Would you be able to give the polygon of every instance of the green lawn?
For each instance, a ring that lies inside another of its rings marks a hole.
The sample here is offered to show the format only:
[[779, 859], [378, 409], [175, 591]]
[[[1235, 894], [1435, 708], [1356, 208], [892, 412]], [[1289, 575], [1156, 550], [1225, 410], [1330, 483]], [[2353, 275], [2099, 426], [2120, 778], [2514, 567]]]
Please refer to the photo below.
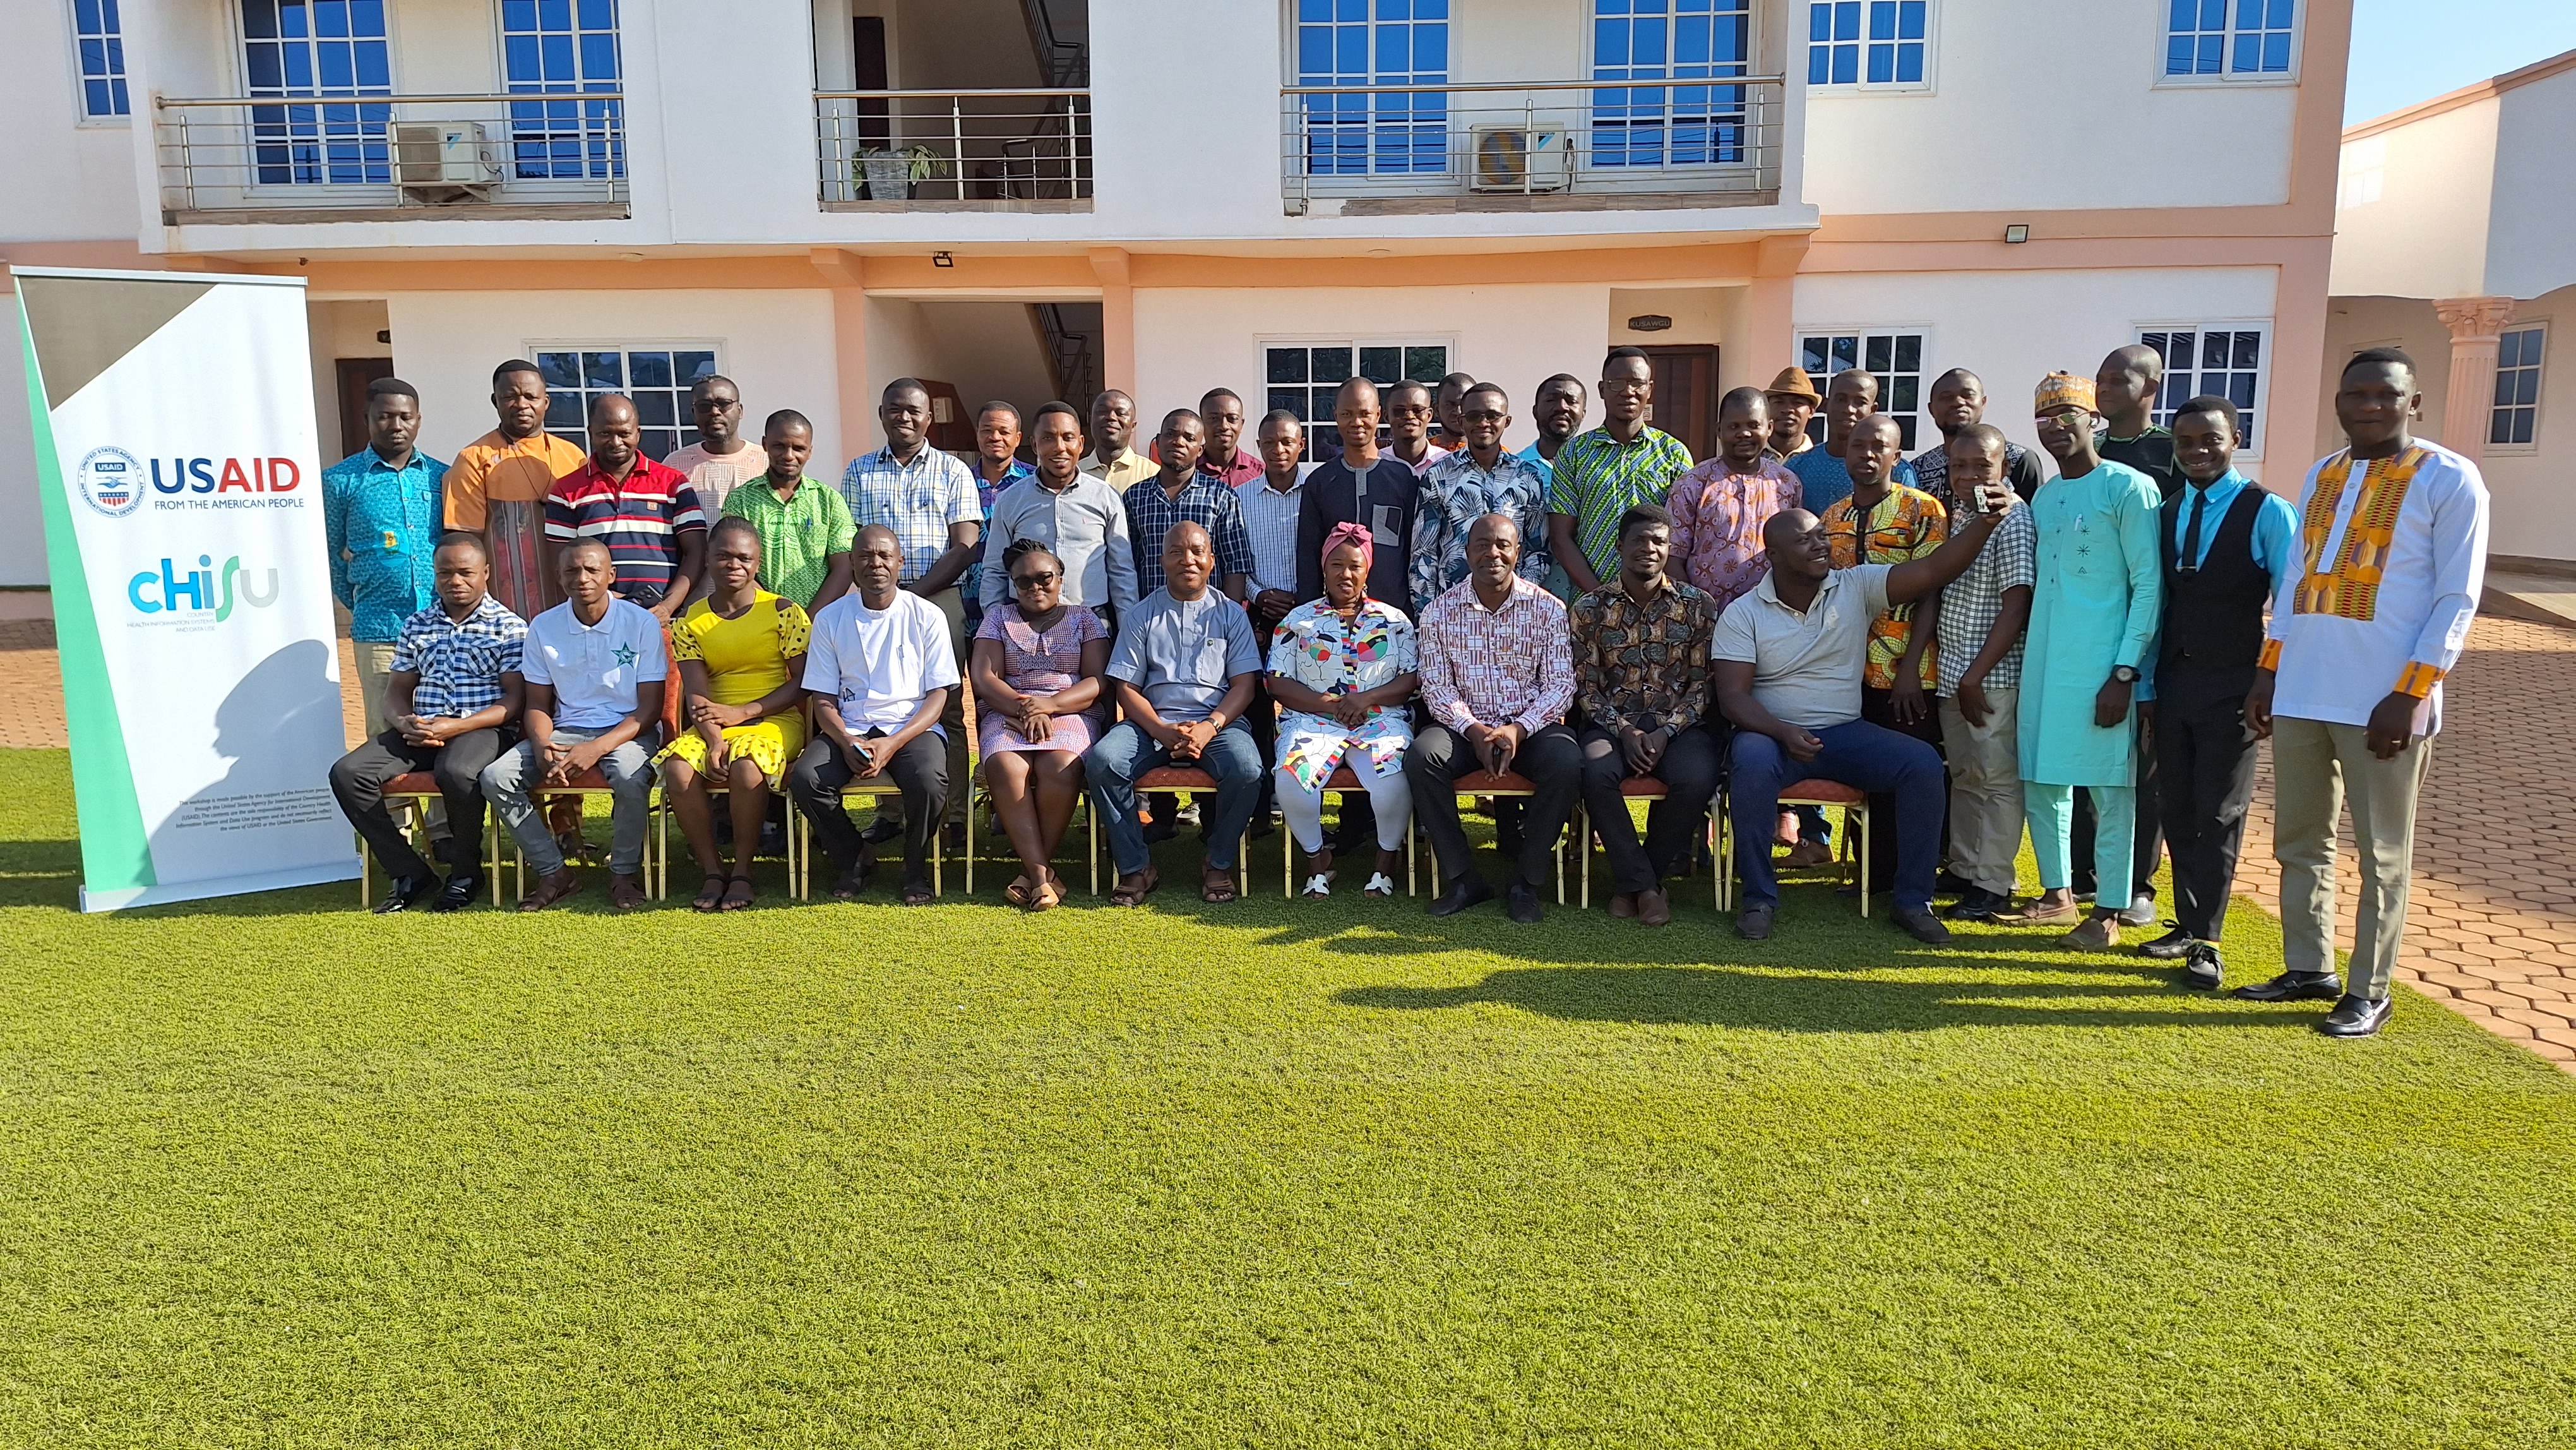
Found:
[[[0, 1442], [27, 1446], [1119, 1445], [2540, 1446], [2576, 1442], [2576, 1081], [2408, 995], [2384, 1039], [2336, 1044], [2308, 1030], [2316, 1013], [2186, 995], [2135, 957], [2069, 957], [2034, 933], [1964, 932], [1954, 950], [1924, 950], [1815, 885], [1793, 888], [1774, 942], [1738, 942], [1694, 891], [1662, 933], [1567, 909], [1524, 931], [1490, 911], [1432, 924], [1415, 903], [1283, 905], [1270, 841], [1257, 893], [1223, 909], [1168, 889], [1143, 913], [1077, 905], [1036, 920], [991, 904], [782, 906], [716, 919], [670, 907], [612, 921], [595, 890], [562, 914], [376, 920], [348, 886], [81, 919], [64, 756], [0, 751]], [[2272, 921], [2241, 910], [2229, 946], [2240, 978], [2271, 970]]]

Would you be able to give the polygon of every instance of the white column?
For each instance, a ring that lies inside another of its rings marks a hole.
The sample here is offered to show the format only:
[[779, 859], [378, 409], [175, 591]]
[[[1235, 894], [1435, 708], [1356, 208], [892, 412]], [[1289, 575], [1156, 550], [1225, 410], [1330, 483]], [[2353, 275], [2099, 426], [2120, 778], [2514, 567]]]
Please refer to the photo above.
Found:
[[2451, 333], [2451, 360], [2441, 442], [2473, 462], [2482, 462], [2489, 429], [2501, 332], [2514, 313], [2515, 299], [2498, 295], [2436, 300], [2435, 312]]

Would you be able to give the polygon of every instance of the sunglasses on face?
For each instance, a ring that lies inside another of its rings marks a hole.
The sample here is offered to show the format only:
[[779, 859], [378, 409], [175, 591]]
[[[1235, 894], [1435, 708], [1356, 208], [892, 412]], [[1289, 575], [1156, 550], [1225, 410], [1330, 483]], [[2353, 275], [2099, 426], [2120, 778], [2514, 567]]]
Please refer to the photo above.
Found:
[[1060, 573], [1049, 571], [1014, 577], [1012, 582], [1015, 589], [1024, 590], [1045, 586], [1055, 583], [1060, 577]]

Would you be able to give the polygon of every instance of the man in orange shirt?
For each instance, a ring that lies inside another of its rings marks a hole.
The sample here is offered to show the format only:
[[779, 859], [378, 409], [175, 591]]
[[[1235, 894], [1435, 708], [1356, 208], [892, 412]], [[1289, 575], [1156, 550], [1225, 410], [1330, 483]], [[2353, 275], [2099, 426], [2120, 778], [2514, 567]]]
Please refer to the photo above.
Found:
[[492, 399], [499, 427], [458, 451], [443, 479], [445, 526], [482, 534], [491, 562], [490, 593], [515, 614], [530, 619], [557, 601], [557, 588], [543, 569], [544, 504], [556, 480], [582, 467], [587, 456], [583, 447], [544, 432], [549, 396], [536, 364], [512, 359], [495, 369]]

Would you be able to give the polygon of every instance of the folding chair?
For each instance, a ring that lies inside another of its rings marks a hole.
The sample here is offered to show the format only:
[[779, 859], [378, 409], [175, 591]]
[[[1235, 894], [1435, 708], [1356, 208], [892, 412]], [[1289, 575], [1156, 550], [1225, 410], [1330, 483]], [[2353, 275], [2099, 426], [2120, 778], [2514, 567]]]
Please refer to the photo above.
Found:
[[[1515, 772], [1495, 774], [1479, 770], [1458, 777], [1452, 784], [1453, 794], [1458, 797], [1504, 797], [1533, 798], [1536, 793], [1534, 783]], [[1556, 901], [1561, 907], [1566, 901], [1565, 867], [1566, 863], [1566, 843], [1561, 835], [1554, 852], [1556, 871]], [[1415, 894], [1413, 883], [1415, 855], [1408, 830], [1408, 895]], [[1579, 801], [1574, 819], [1580, 820]], [[1435, 859], [1431, 867], [1436, 874], [1438, 867]], [[1419, 826], [1418, 812], [1414, 823]]]
[[[1337, 768], [1322, 786], [1320, 794], [1329, 800], [1341, 799], [1353, 792], [1365, 792], [1366, 787], [1347, 765]], [[1293, 899], [1295, 860], [1298, 850], [1292, 833], [1282, 828], [1282, 867], [1283, 899]], [[1414, 836], [1409, 824], [1406, 834], [1406, 895], [1415, 895]]]
[[[793, 848], [795, 864], [791, 874], [795, 899], [810, 899], [810, 875], [814, 853], [810, 821], [800, 806], [792, 806], [793, 823], [790, 834], [799, 839]], [[901, 796], [901, 789], [888, 774], [874, 779], [850, 781], [840, 789], [839, 798], [844, 808], [852, 799], [869, 799], [882, 809], [882, 798]], [[942, 830], [935, 825], [930, 833], [930, 858], [934, 898], [944, 894]]]
[[[1811, 805], [1820, 807], [1839, 806], [1845, 809], [1845, 826], [1841, 843], [1845, 860], [1856, 867], [1862, 917], [1869, 916], [1869, 845], [1870, 823], [1866, 794], [1851, 786], [1819, 778], [1805, 778], [1784, 786], [1777, 801], [1780, 806]], [[1729, 799], [1722, 793], [1717, 812], [1719, 836], [1718, 869], [1721, 912], [1731, 906], [1736, 845]], [[1770, 838], [1766, 835], [1758, 848], [1770, 850]]]
[[[974, 893], [975, 869], [982, 852], [978, 845], [983, 833], [978, 831], [976, 811], [979, 803], [984, 812], [983, 823], [995, 834], [1000, 834], [991, 793], [980, 781], [980, 766], [969, 805], [968, 831], [964, 855], [965, 891], [970, 898]], [[1099, 895], [1099, 829], [1097, 815], [1092, 807], [1088, 790], [1084, 790], [1077, 800], [1076, 809], [1086, 825], [1088, 840], [1085, 859], [1089, 870], [1091, 895]], [[989, 858], [1001, 862], [1017, 862], [1014, 855], [995, 853]]]
[[[1578, 803], [1575, 819], [1575, 849], [1582, 853], [1580, 905], [1588, 910], [1595, 857], [1593, 824], [1588, 804]], [[1669, 796], [1668, 786], [1650, 776], [1635, 776], [1622, 780], [1623, 798], [1660, 802]], [[1712, 796], [1712, 817], [1703, 821], [1702, 841], [1708, 844], [1714, 854], [1716, 847], [1716, 808], [1719, 798]], [[1696, 845], [1689, 859], [1684, 862], [1683, 877], [1696, 874]], [[1716, 904], [1723, 910], [1726, 889], [1722, 879], [1715, 889]]]
[[[1207, 771], [1194, 767], [1166, 765], [1145, 772], [1133, 782], [1134, 794], [1163, 793], [1189, 796], [1206, 795], [1212, 798], [1217, 789], [1217, 783]], [[1249, 874], [1250, 824], [1248, 820], [1238, 850], [1238, 860], [1235, 872], [1238, 897], [1249, 895]]]
[[[416, 850], [425, 846], [427, 803], [443, 797], [432, 773], [414, 771], [397, 776], [383, 787], [382, 795], [390, 810], [398, 807], [400, 825]], [[496, 814], [486, 807], [482, 862], [495, 906], [502, 904], [500, 831]], [[361, 905], [373, 905], [372, 858], [362, 836], [357, 847], [361, 863]]]

